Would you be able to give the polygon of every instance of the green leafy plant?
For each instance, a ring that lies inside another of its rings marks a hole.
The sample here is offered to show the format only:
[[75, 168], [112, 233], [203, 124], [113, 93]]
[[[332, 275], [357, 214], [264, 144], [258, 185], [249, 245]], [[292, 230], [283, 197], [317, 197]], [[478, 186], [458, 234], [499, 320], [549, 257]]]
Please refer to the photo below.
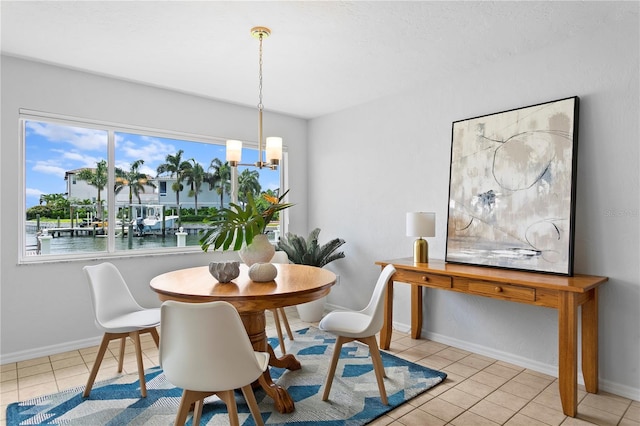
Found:
[[227, 250], [231, 247], [236, 251], [241, 249], [243, 244], [249, 245], [253, 240], [254, 236], [265, 233], [267, 225], [272, 221], [276, 213], [294, 205], [282, 202], [289, 190], [279, 197], [274, 197], [264, 193], [262, 198], [268, 202], [264, 208], [259, 206], [251, 193], [247, 193], [247, 202], [244, 206], [230, 202], [229, 208], [222, 208], [206, 220], [209, 225], [200, 240], [201, 249], [206, 252], [210, 248]]
[[318, 236], [321, 230], [317, 227], [309, 235], [307, 239], [292, 233], [287, 233], [285, 237], [278, 243], [277, 248], [287, 253], [290, 261], [296, 264], [310, 265], [311, 266], [322, 267], [338, 259], [346, 257], [344, 252], [335, 252], [339, 247], [345, 244], [345, 240], [339, 238], [335, 238], [323, 245], [318, 245]]

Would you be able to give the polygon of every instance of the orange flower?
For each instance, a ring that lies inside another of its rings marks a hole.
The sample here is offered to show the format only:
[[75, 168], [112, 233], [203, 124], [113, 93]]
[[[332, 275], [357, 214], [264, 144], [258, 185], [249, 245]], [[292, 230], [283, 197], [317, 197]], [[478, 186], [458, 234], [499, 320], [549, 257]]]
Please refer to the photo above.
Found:
[[279, 201], [277, 197], [271, 196], [265, 193], [264, 195], [263, 193], [263, 198], [267, 201], [272, 204], [277, 204]]

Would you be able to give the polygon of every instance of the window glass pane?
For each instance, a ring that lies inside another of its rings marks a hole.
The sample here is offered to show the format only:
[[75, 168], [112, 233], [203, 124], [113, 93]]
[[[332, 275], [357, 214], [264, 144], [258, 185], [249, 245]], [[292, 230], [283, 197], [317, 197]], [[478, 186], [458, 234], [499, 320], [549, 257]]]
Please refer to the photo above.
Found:
[[[115, 169], [115, 196], [119, 229], [116, 235], [116, 250], [125, 250], [162, 247], [176, 247], [178, 243], [177, 233], [181, 225], [185, 234], [185, 246], [199, 246], [199, 232], [203, 226], [203, 219], [211, 214], [212, 210], [228, 205], [230, 194], [230, 173], [224, 163], [225, 145], [174, 139], [130, 133], [116, 132]], [[222, 171], [223, 179], [218, 178]]]
[[107, 247], [106, 239], [98, 236], [103, 234], [103, 220], [106, 216], [107, 176], [106, 162], [107, 154], [107, 131], [40, 121], [25, 121], [24, 126], [25, 160], [25, 209], [26, 213], [25, 240], [25, 254], [65, 254], [79, 251], [86, 252], [105, 251]]
[[[187, 246], [199, 246], [200, 232], [206, 225], [202, 221], [219, 209], [229, 206], [231, 195], [231, 169], [225, 161], [225, 146], [216, 144], [149, 136], [131, 133], [116, 132], [116, 161], [116, 204], [119, 229], [116, 235], [116, 250], [123, 250], [162, 247], [175, 247], [183, 243]], [[251, 191], [257, 199], [263, 191], [270, 189], [269, 195], [278, 195], [280, 172], [266, 169], [259, 170], [253, 167], [241, 167], [238, 172], [238, 190], [240, 203], [246, 202], [246, 192]], [[280, 233], [279, 222], [274, 221], [268, 228], [270, 238], [275, 241]], [[257, 161], [257, 149], [246, 149], [246, 158], [253, 162]], [[184, 237], [177, 237], [181, 226]]]
[[[203, 220], [231, 202], [232, 186], [236, 186], [240, 204], [246, 202], [246, 191], [251, 192], [260, 207], [266, 204], [263, 193], [276, 197], [280, 196], [280, 170], [242, 166], [238, 168], [237, 181], [232, 181], [233, 172], [225, 160], [225, 144], [163, 137], [147, 132], [120, 131], [107, 125], [89, 124], [85, 127], [67, 121], [55, 119], [51, 121], [24, 120], [25, 166], [25, 239], [24, 255], [76, 257], [94, 252], [145, 250], [199, 247], [200, 231], [206, 226]], [[271, 241], [276, 242], [281, 234], [279, 216], [277, 215], [267, 229]], [[259, 157], [257, 149], [243, 148], [243, 162], [255, 163]], [[108, 152], [114, 152], [114, 165], [108, 163]], [[113, 176], [113, 181], [108, 182], [108, 176]]]

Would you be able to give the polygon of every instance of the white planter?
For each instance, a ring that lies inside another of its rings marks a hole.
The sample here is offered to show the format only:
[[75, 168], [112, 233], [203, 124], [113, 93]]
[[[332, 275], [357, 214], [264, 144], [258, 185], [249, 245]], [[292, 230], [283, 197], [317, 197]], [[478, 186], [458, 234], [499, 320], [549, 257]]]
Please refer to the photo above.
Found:
[[297, 305], [296, 306], [299, 316], [302, 321], [313, 323], [314, 322], [319, 322], [322, 318], [324, 311], [324, 307], [326, 299], [326, 296], [322, 297], [322, 298], [309, 302]]
[[266, 234], [260, 234], [254, 236], [252, 243], [248, 246], [244, 245], [239, 251], [238, 253], [243, 262], [249, 267], [255, 263], [266, 263], [271, 260], [275, 253], [275, 248], [269, 241]]

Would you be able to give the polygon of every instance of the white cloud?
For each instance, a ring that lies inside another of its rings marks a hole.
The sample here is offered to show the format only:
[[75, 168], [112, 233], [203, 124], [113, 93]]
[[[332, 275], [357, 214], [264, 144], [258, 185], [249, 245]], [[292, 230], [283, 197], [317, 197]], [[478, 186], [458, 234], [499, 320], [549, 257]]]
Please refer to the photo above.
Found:
[[61, 143], [66, 142], [83, 151], [88, 150], [104, 150], [106, 153], [107, 141], [107, 132], [103, 130], [81, 128], [55, 124], [51, 123], [37, 122], [29, 121], [27, 125], [27, 131], [45, 137], [48, 141]]
[[32, 188], [26, 188], [26, 192], [25, 193], [27, 197], [38, 197], [38, 199], [41, 195], [45, 194], [44, 192], [38, 189]]
[[77, 161], [82, 163], [80, 167], [75, 167], [78, 168], [82, 167], [95, 168], [97, 163], [103, 159], [88, 155], [82, 154], [81, 152], [73, 151], [68, 151], [63, 153], [63, 158], [69, 160]]
[[38, 161], [32, 170], [45, 174], [53, 175], [60, 178], [64, 178], [66, 170], [63, 168], [53, 164], [43, 161]]
[[121, 140], [118, 146], [119, 150], [128, 158], [135, 160], [140, 159], [145, 159], [145, 162], [164, 161], [168, 154], [175, 154], [177, 150], [175, 146], [164, 142], [158, 139], [146, 136], [144, 136], [139, 139], [147, 144], [136, 143], [125, 139]]
[[156, 176], [157, 172], [157, 170], [147, 166], [143, 166], [139, 168], [140, 172], [145, 174], [149, 176]]

